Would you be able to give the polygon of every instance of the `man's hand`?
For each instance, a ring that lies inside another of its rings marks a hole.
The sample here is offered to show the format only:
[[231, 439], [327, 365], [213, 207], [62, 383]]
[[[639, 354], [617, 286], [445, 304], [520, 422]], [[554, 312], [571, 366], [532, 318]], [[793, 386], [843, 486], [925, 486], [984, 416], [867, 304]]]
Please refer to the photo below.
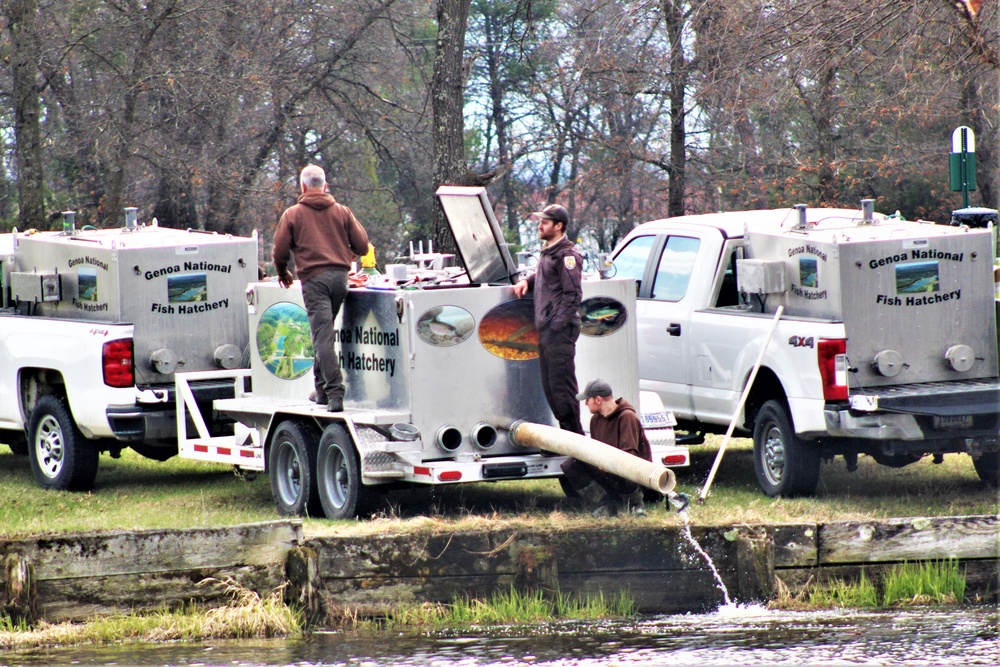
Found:
[[521, 298], [527, 293], [528, 289], [528, 284], [527, 280], [522, 279], [516, 283], [513, 287], [514, 294], [517, 298]]
[[278, 280], [279, 284], [286, 289], [292, 286], [294, 279], [293, 275], [290, 272], [286, 270], [283, 274], [279, 275]]

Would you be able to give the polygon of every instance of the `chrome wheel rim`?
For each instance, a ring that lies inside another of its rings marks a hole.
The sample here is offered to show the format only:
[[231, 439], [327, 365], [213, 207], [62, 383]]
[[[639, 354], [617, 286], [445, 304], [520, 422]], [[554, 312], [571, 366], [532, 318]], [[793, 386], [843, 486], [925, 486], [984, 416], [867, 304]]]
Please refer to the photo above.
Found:
[[290, 506], [294, 506], [302, 494], [302, 477], [301, 464], [295, 447], [289, 441], [283, 441], [278, 445], [279, 449], [276, 460], [279, 473], [276, 478], [279, 496], [283, 504]]
[[775, 486], [779, 485], [783, 477], [786, 455], [781, 430], [772, 424], [768, 429], [762, 448], [762, 461], [764, 474], [770, 484]]
[[53, 479], [58, 476], [63, 466], [65, 454], [65, 444], [62, 430], [57, 419], [50, 415], [46, 415], [40, 420], [37, 431], [35, 441], [36, 458], [41, 472], [48, 478]]
[[321, 483], [325, 486], [327, 491], [326, 495], [332, 505], [338, 509], [342, 508], [346, 505], [350, 482], [350, 474], [344, 454], [339, 446], [331, 446], [328, 451], [321, 477]]

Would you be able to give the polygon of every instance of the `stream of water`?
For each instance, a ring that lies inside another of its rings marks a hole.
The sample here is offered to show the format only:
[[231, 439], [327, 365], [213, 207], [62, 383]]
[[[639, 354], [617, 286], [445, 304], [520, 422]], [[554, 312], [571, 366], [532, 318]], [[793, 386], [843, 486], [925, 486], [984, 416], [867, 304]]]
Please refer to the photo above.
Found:
[[989, 606], [881, 611], [790, 612], [729, 605], [709, 614], [659, 615], [601, 623], [568, 622], [526, 627], [487, 628], [439, 633], [396, 633], [368, 636], [339, 632], [316, 633], [299, 640], [261, 640], [53, 649], [0, 653], [0, 665], [34, 667], [45, 665], [165, 667], [401, 667], [630, 667], [662, 665], [672, 667], [739, 666], [972, 666], [1000, 664], [1000, 633], [997, 608]]

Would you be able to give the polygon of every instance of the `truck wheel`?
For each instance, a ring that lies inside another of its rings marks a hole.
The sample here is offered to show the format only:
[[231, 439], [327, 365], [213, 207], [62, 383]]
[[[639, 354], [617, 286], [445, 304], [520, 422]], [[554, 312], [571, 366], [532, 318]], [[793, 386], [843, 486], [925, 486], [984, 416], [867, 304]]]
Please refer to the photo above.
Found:
[[765, 494], [771, 497], [781, 496], [788, 497], [813, 495], [819, 478], [820, 460], [819, 452], [796, 436], [787, 408], [782, 401], [769, 400], [763, 404], [756, 417], [753, 437], [754, 443], [754, 467], [759, 484]]
[[40, 398], [32, 412], [28, 430], [29, 436], [28, 451], [30, 463], [36, 481], [44, 488], [60, 490], [83, 491], [93, 488], [99, 461], [99, 451], [88, 442], [77, 427], [64, 400], [54, 395], [47, 395]]
[[359, 458], [348, 431], [342, 424], [332, 423], [324, 430], [319, 447], [317, 474], [320, 500], [326, 517], [332, 519], [347, 519], [366, 513], [370, 507], [375, 492], [362, 484]]
[[319, 503], [315, 474], [316, 466], [316, 431], [297, 421], [289, 420], [280, 424], [274, 434], [268, 455], [268, 465], [270, 483], [277, 510], [280, 514], [301, 516], [305, 515], [320, 516], [321, 507]]
[[977, 458], [973, 458], [973, 464], [978, 475], [985, 484], [1000, 489], [1000, 452], [995, 451], [993, 452], [984, 452]]

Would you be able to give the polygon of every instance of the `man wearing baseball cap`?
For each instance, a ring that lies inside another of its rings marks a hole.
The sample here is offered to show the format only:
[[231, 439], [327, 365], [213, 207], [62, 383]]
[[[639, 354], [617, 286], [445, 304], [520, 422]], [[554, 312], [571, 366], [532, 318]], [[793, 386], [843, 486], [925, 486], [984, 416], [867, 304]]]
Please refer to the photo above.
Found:
[[569, 219], [568, 211], [562, 206], [553, 204], [531, 214], [538, 218], [539, 235], [543, 243], [536, 272], [513, 286], [514, 293], [519, 299], [531, 291], [534, 297], [534, 318], [539, 337], [539, 357], [542, 387], [550, 408], [562, 429], [583, 435], [578, 401], [574, 399], [578, 389], [575, 367], [576, 342], [580, 334], [581, 323], [579, 309], [582, 299], [582, 257], [566, 235]]
[[[577, 400], [584, 401], [592, 416], [590, 423], [590, 437], [640, 458], [651, 461], [651, 450], [635, 408], [623, 398], [614, 399], [611, 386], [603, 379], [595, 379], [587, 384], [584, 390], [576, 396]], [[568, 489], [575, 493], [596, 516], [615, 516], [620, 511], [626, 511], [639, 516], [645, 516], [642, 488], [637, 484], [575, 459], [569, 459], [561, 465]]]

